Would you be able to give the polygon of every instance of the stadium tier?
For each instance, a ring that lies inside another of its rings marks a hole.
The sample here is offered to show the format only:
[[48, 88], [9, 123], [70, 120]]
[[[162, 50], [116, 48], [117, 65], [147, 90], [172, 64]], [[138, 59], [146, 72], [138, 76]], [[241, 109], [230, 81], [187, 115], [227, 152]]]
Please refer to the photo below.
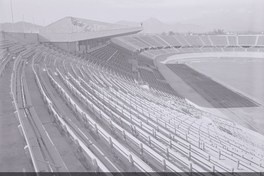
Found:
[[252, 46], [256, 45], [256, 41], [257, 37], [255, 36], [238, 36], [238, 42], [240, 46]]
[[211, 40], [214, 46], [218, 46], [223, 47], [228, 45], [227, 39], [226, 36], [217, 36], [211, 35], [213, 36], [209, 36], [209, 37]]
[[224, 50], [222, 51], [229, 52], [227, 51], [232, 52], [234, 51], [234, 48], [230, 47], [231, 48], [227, 47], [222, 49]]
[[156, 78], [161, 80], [165, 80], [165, 79], [161, 73], [156, 69], [153, 70], [153, 71]]
[[168, 49], [164, 49], [162, 50], [166, 52], [167, 53], [171, 53], [179, 51], [174, 48], [166, 48]]
[[210, 49], [214, 52], [222, 52], [223, 50], [223, 48], [212, 48]]
[[[1, 72], [2, 77], [11, 78], [10, 94], [19, 124], [19, 130], [26, 144], [25, 151], [35, 172], [66, 172], [70, 171], [109, 172], [213, 172], [220, 173], [249, 172], [264, 172], [264, 141], [263, 136], [241, 126], [232, 121], [220, 117], [198, 108], [186, 100], [170, 86], [157, 67], [154, 61], [156, 56], [188, 53], [192, 54], [206, 52], [229, 52], [240, 51], [261, 52], [260, 48], [241, 48], [240, 46], [256, 45], [256, 38], [238, 38], [238, 46], [231, 49], [225, 46], [232, 46], [229, 37], [195, 36], [132, 35], [123, 37], [117, 37], [107, 44], [86, 53], [75, 55], [63, 50], [52, 44], [34, 44], [22, 45], [6, 40], [0, 42]], [[202, 95], [217, 108], [256, 107], [258, 104], [228, 89], [184, 64], [165, 64], [169, 69]], [[138, 53], [134, 51], [141, 48], [149, 48]], [[104, 30], [100, 25], [96, 30]], [[95, 30], [93, 26], [88, 30]], [[257, 43], [261, 43], [261, 36]]]
[[16, 42], [15, 41], [7, 40], [0, 40], [0, 49], [9, 48], [7, 47], [13, 46]]
[[164, 54], [164, 51], [163, 50], [150, 50], [147, 52], [152, 54], [153, 55], [157, 55], [155, 56], [160, 55]]
[[258, 39], [257, 45], [260, 46], [264, 46], [264, 36], [259, 36]]
[[136, 39], [143, 42], [148, 46], [162, 47], [165, 45], [161, 43], [152, 38], [152, 36], [150, 35], [148, 36], [134, 37]]
[[[153, 58], [156, 56], [150, 52], [146, 51], [141, 54], [141, 55], [147, 58]], [[150, 59], [147, 59], [151, 61], [150, 64], [154, 64], [153, 63]]]
[[188, 43], [188, 42], [185, 38], [184, 36], [178, 35], [174, 35], [176, 36], [171, 36], [173, 37], [177, 40], [178, 40], [179, 43], [181, 43], [181, 46], [189, 46], [192, 44]]
[[202, 52], [212, 52], [212, 48], [207, 47], [209, 48], [204, 47], [206, 48], [200, 48]]
[[133, 45], [136, 46], [137, 49], [137, 47], [144, 48], [151, 46], [147, 43], [141, 40], [136, 40], [138, 39], [131, 36], [126, 36], [128, 37], [124, 37], [124, 41], [126, 41], [126, 42], [131, 44], [133, 47]]
[[237, 40], [237, 36], [226, 36], [228, 37], [229, 45], [232, 46], [237, 46], [238, 44]]
[[[141, 55], [137, 56], [137, 59], [139, 63], [143, 63], [149, 66], [150, 67], [155, 67], [153, 60], [154, 59], [150, 57], [150, 59], [147, 54], [147, 53], [149, 53], [150, 54], [156, 56], [158, 56], [150, 52], [146, 52], [142, 53], [144, 54], [140, 54]], [[143, 53], [146, 53], [146, 54], [147, 55], [143, 55], [145, 54]]]
[[245, 48], [241, 48], [237, 47], [238, 48], [234, 48], [234, 51], [239, 51], [242, 52], [247, 50]]
[[168, 83], [165, 83], [159, 80], [161, 78], [158, 78], [156, 74], [151, 71], [144, 69], [139, 69], [140, 74], [144, 82], [147, 82], [151, 88], [165, 92], [173, 95], [180, 96], [180, 95], [175, 92], [170, 86]]
[[165, 42], [169, 44], [169, 46], [176, 46], [180, 47], [183, 45], [175, 38], [170, 36], [162, 35], [158, 35], [158, 37], [159, 37], [165, 41]]
[[161, 44], [163, 45], [161, 46], [170, 46], [170, 44], [163, 39], [158, 35], [152, 35], [151, 37], [155, 40]]
[[180, 48], [177, 50], [181, 52], [179, 53], [190, 53], [194, 51], [190, 48], [186, 48], [182, 47], [183, 48]]
[[124, 42], [125, 45], [129, 45], [133, 47], [133, 51], [140, 49], [150, 49], [152, 46], [152, 49], [160, 49], [165, 47], [186, 48], [188, 47], [193, 48], [209, 48], [216, 47], [220, 48], [233, 47], [263, 47], [263, 36], [249, 36], [251, 35], [246, 36], [218, 35], [204, 35], [200, 36], [190, 35], [153, 35], [155, 34], [149, 35], [134, 35], [130, 37], [126, 36], [127, 37], [118, 37], [112, 40], [113, 42], [117, 43]]
[[20, 53], [21, 51], [25, 50], [24, 46], [18, 45], [12, 45], [14, 46], [10, 47], [9, 48], [10, 53], [17, 54], [15, 53]]
[[247, 48], [246, 51], [251, 52], [258, 52], [259, 50], [259, 48]]
[[191, 45], [189, 46], [194, 46], [199, 47], [200, 45], [200, 47], [204, 45], [201, 40], [199, 36], [192, 36], [186, 35], [185, 37], [186, 41]]
[[192, 48], [193, 52], [198, 53], [203, 51], [199, 48]]
[[205, 47], [206, 45], [207, 47], [210, 46], [208, 47], [212, 46], [213, 46], [213, 45], [209, 37], [210, 36], [200, 36], [201, 39]]
[[257, 104], [242, 96], [232, 91], [218, 83], [214, 81], [210, 78], [194, 70], [185, 64], [167, 64], [168, 68], [169, 68], [182, 79], [201, 95], [204, 97], [212, 104], [217, 108], [226, 108], [247, 107], [255, 107], [259, 106]]

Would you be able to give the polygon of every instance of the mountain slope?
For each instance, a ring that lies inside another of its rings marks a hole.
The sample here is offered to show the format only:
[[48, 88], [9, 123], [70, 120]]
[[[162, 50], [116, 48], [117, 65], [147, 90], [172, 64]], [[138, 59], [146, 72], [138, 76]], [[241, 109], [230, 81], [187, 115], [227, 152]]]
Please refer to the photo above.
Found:
[[[171, 31], [178, 32], [207, 32], [212, 31], [215, 29], [222, 29], [225, 31], [238, 31], [242, 32], [249, 31], [264, 31], [264, 20], [259, 20], [262, 18], [256, 18], [250, 17], [250, 18], [245, 15], [236, 13], [233, 15], [227, 12], [223, 14], [222, 13], [210, 15], [205, 15], [201, 17], [193, 18], [188, 20], [184, 20], [180, 23], [169, 24], [161, 22], [157, 19], [153, 18], [149, 18], [148, 20], [142, 21], [144, 29], [142, 32], [145, 33], [159, 33]], [[141, 22], [135, 22], [123, 21], [117, 23], [123, 24], [134, 27], [139, 25]]]
[[116, 23], [116, 24], [130, 27], [136, 27], [140, 26], [140, 22], [136, 22], [126, 21], [119, 21], [117, 22]]
[[[24, 22], [24, 25], [23, 22], [16, 22], [18, 23], [14, 23], [14, 32], [24, 32], [28, 33], [39, 32], [39, 31], [42, 27], [43, 26], [32, 24], [33, 23]], [[9, 32], [13, 32], [13, 27], [12, 23], [1, 23], [0, 26], [0, 30], [2, 31]]]
[[[192, 24], [182, 24], [184, 23], [168, 24], [164, 23], [155, 18], [149, 18], [149, 19], [142, 22], [144, 28], [142, 31], [142, 33], [159, 33], [171, 31], [178, 32], [205, 32], [206, 30], [207, 29], [203, 28], [200, 26]], [[140, 25], [140, 22], [121, 21], [120, 21], [116, 24], [127, 25], [125, 26], [135, 27]]]

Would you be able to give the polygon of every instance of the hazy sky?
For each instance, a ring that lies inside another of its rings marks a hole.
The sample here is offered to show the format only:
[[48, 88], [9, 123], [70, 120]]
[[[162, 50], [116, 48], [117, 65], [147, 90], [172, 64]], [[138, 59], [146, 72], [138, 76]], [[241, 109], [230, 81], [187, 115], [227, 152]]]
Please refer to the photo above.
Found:
[[[66, 16], [70, 16], [106, 22], [115, 22], [123, 20], [134, 21], [140, 22], [152, 17], [154, 17], [164, 22], [195, 22], [196, 19], [205, 19], [204, 22], [209, 18], [214, 18], [216, 21], [226, 19], [231, 16], [235, 16], [242, 19], [247, 19], [247, 21], [254, 20], [259, 22], [259, 20], [264, 21], [264, 0], [12, 0], [14, 18], [14, 22], [21, 21], [23, 20], [22, 15], [24, 15], [24, 21], [33, 23], [33, 16], [35, 24], [43, 25], [43, 23], [48, 24]], [[12, 22], [10, 6], [10, 0], [0, 0], [0, 22]]]

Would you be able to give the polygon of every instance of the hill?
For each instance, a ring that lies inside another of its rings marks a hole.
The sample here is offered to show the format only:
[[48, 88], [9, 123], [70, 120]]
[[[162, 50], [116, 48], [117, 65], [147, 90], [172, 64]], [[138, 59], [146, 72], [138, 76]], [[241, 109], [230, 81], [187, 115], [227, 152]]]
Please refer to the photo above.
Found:
[[[40, 29], [43, 28], [42, 26], [33, 24], [32, 23], [24, 22], [24, 25], [23, 22], [16, 22], [18, 23], [14, 23], [14, 32], [22, 32], [31, 33], [35, 33], [39, 32]], [[0, 23], [0, 30], [3, 31], [8, 32], [12, 32], [13, 30], [13, 28], [12, 23]]]
[[116, 24], [130, 27], [136, 27], [140, 26], [140, 22], [136, 22], [126, 21], [119, 21], [117, 22], [116, 23]]
[[[144, 33], [159, 33], [171, 31], [178, 32], [206, 32], [206, 29], [201, 27], [201, 26], [189, 23], [188, 24], [180, 23], [170, 24], [164, 23], [159, 20], [155, 18], [149, 18], [149, 19], [142, 22], [144, 29], [141, 31]], [[116, 24], [124, 25], [132, 27], [135, 27], [140, 25], [140, 22], [122, 21], [120, 21]]]
[[[263, 20], [253, 20], [250, 18], [243, 18], [239, 16], [235, 15], [233, 16], [229, 14], [218, 14], [210, 16], [210, 15], [205, 16], [182, 21], [177, 23], [168, 24], [161, 21], [155, 18], [149, 18], [148, 20], [142, 21], [144, 29], [142, 32], [145, 33], [159, 33], [171, 31], [183, 33], [190, 32], [196, 32], [200, 33], [205, 32], [212, 31], [215, 29], [222, 29], [225, 31], [232, 31], [243, 32], [250, 31], [257, 32], [264, 31], [264, 25]], [[140, 22], [120, 21], [116, 24], [120, 24], [133, 27], [140, 25]]]

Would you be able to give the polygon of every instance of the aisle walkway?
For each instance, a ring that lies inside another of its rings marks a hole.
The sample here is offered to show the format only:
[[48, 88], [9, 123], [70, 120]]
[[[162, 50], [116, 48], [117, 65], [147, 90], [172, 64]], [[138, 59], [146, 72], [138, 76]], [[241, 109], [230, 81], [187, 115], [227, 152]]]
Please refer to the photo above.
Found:
[[24, 140], [19, 131], [18, 128], [19, 123], [15, 116], [14, 111], [15, 110], [12, 104], [12, 100], [10, 96], [10, 83], [11, 78], [12, 68], [14, 62], [12, 61], [4, 71], [2, 76], [0, 79], [0, 172], [24, 172], [22, 171], [33, 172], [29, 158], [25, 154], [24, 148], [25, 144]]

